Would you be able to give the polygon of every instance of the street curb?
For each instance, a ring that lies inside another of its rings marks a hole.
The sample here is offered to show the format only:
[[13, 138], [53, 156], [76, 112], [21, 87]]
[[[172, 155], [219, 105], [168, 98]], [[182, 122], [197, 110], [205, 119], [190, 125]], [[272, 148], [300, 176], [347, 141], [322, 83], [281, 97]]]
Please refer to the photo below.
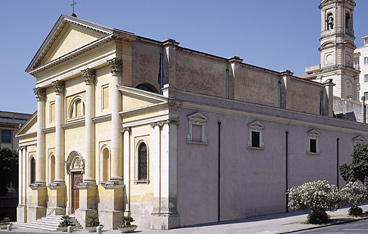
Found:
[[283, 234], [294, 233], [302, 231], [310, 230], [326, 227], [337, 225], [348, 223], [357, 222], [357, 221], [366, 220], [368, 219], [368, 217], [364, 217], [364, 218], [348, 220], [347, 221], [343, 221], [335, 223], [320, 225], [322, 226], [317, 226], [306, 228], [304, 228], [292, 231], [285, 232], [281, 232], [278, 234]]

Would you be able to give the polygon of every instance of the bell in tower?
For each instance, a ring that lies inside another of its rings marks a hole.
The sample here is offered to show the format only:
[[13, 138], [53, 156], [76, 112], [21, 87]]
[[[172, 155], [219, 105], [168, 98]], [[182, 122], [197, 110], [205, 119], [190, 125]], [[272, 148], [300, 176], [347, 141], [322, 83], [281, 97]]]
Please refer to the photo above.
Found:
[[353, 0], [321, 0], [319, 7], [321, 11], [321, 31], [320, 42], [321, 44], [319, 49], [321, 57], [321, 69], [317, 75], [317, 80], [323, 83], [331, 78], [336, 85], [334, 89], [334, 96], [356, 100], [358, 93], [358, 79], [359, 71], [355, 70], [353, 65], [354, 51], [356, 47], [354, 43], [355, 37], [353, 27], [353, 15], [356, 4]]

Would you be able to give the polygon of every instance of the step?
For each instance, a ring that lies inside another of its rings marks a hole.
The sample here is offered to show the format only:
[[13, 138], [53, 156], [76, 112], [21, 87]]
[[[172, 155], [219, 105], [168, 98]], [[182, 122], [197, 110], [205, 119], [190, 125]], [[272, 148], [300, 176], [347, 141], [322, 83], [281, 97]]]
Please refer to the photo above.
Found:
[[[35, 221], [31, 223], [26, 223], [22, 225], [21, 226], [21, 227], [26, 228], [43, 230], [50, 231], [57, 231], [58, 226], [61, 221], [61, 219], [62, 215], [52, 215], [54, 216], [50, 216], [44, 217]], [[71, 222], [75, 225], [75, 229], [82, 229], [81, 225], [79, 223], [74, 216], [70, 216], [71, 218]]]

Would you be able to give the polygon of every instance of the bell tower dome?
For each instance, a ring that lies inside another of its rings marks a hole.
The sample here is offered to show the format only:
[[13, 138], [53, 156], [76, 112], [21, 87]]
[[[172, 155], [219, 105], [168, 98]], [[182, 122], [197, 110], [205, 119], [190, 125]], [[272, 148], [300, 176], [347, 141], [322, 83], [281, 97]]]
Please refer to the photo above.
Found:
[[321, 32], [320, 41], [321, 69], [317, 75], [317, 80], [323, 83], [331, 78], [336, 85], [334, 89], [334, 96], [356, 100], [357, 100], [358, 90], [357, 91], [359, 71], [355, 70], [353, 64], [355, 46], [354, 42], [355, 38], [354, 34], [353, 21], [354, 8], [357, 4], [352, 0], [321, 0], [319, 7], [321, 11]]

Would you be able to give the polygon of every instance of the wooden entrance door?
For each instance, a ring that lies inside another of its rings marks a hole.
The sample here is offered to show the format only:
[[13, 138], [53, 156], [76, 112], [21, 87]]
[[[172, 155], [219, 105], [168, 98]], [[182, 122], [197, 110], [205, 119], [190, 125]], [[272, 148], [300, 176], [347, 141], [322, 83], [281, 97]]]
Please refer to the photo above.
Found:
[[79, 208], [79, 190], [77, 187], [83, 180], [83, 176], [81, 172], [75, 172], [73, 173], [72, 174], [72, 213], [75, 213], [75, 210]]

